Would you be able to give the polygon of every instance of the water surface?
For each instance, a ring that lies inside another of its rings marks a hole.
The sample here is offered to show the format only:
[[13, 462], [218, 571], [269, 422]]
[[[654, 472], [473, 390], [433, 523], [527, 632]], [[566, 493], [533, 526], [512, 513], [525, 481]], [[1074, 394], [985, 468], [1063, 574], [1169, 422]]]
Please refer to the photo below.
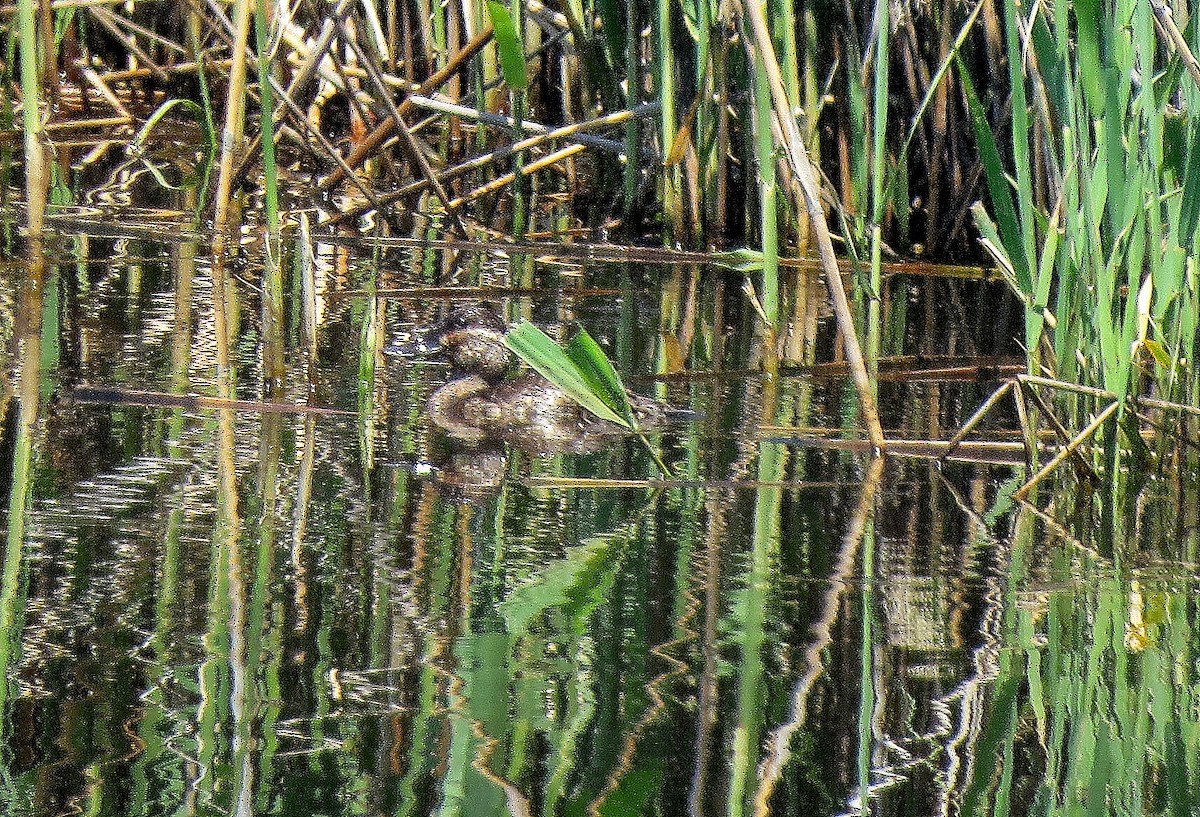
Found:
[[[329, 241], [313, 248], [314, 314], [291, 308], [281, 338], [265, 338], [259, 315], [259, 264], [238, 268], [225, 317], [232, 327], [233, 402], [216, 401], [218, 356], [209, 264], [203, 246], [150, 240], [144, 233], [120, 237], [65, 235], [53, 245], [42, 293], [27, 292], [28, 271], [14, 260], [0, 268], [4, 382], [0, 392], [0, 493], [28, 497], [26, 514], [10, 507], [4, 590], [3, 811], [9, 814], [461, 814], [465, 815], [1191, 813], [1200, 786], [1195, 527], [1154, 488], [1116, 546], [1095, 531], [1088, 504], [1042, 495], [1043, 515], [1010, 501], [1020, 467], [868, 456], [812, 445], [813, 427], [838, 428], [854, 411], [844, 379], [760, 373], [761, 333], [737, 275], [714, 267], [556, 259]], [[439, 361], [385, 359], [386, 338], [479, 297], [549, 328], [577, 320], [603, 343], [633, 388], [698, 412], [650, 439], [676, 473], [665, 480], [637, 440], [617, 440], [597, 453], [539, 458], [508, 446], [491, 461], [453, 448], [424, 412], [426, 398], [451, 375]], [[986, 370], [973, 378], [884, 380], [885, 426], [915, 438], [946, 436], [997, 384]], [[915, 343], [925, 355], [994, 354], [988, 335], [955, 323]], [[278, 386], [263, 382], [263, 348], [282, 344], [287, 375]], [[831, 326], [813, 317], [818, 361], [837, 350]], [[303, 303], [304, 275], [287, 258], [290, 304]], [[513, 290], [513, 264], [529, 264], [534, 287]], [[22, 406], [38, 408], [24, 439]], [[30, 445], [28, 474], [20, 467], [22, 438]]]

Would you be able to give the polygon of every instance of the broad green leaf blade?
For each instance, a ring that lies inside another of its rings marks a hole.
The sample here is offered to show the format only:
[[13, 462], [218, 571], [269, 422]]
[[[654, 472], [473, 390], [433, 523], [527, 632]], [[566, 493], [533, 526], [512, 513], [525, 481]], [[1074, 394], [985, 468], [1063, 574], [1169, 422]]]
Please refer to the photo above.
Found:
[[618, 415], [624, 417], [631, 428], [636, 426], [631, 405], [619, 375], [608, 358], [598, 344], [581, 326], [575, 335], [563, 347], [566, 356], [570, 359], [592, 391], [604, 401], [606, 405]]
[[601, 419], [632, 429], [631, 425], [611, 409], [600, 396], [594, 393], [576, 366], [556, 342], [531, 323], [523, 322], [508, 331], [505, 337], [505, 344], [526, 363], [567, 394], [584, 408]]
[[527, 70], [522, 37], [517, 30], [511, 14], [504, 4], [495, 0], [489, 0], [487, 4], [492, 23], [502, 69], [506, 83], [513, 89], [524, 90], [528, 87]]

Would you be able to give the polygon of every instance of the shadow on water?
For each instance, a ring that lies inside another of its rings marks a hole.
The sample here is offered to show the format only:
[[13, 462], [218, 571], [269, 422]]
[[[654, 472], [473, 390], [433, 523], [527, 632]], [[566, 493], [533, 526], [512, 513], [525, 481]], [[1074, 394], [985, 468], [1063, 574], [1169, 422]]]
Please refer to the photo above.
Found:
[[[827, 441], [854, 413], [853, 394], [836, 366], [798, 352], [776, 380], [761, 377], [756, 324], [735, 274], [688, 260], [532, 256], [533, 287], [511, 288], [508, 257], [433, 244], [365, 249], [329, 240], [288, 261], [299, 305], [282, 326], [285, 386], [264, 399], [255, 269], [234, 270], [222, 309], [214, 310], [208, 260], [195, 244], [159, 244], [142, 234], [67, 236], [50, 253], [42, 292], [30, 301], [31, 273], [12, 263], [0, 268], [4, 381], [0, 404], [8, 535], [3, 586], [3, 805], [7, 814], [628, 814], [1181, 812], [1200, 785], [1196, 688], [1196, 537], [1187, 476], [1150, 481], [1126, 527], [1131, 545], [1113, 552], [1086, 533], [1093, 508], [1083, 491], [1043, 492], [1041, 506], [1012, 500], [1025, 468], [1011, 417], [940, 465], [945, 441], [1014, 364], [965, 330], [910, 335], [880, 374], [888, 435], [911, 441], [886, 460], [872, 460], [856, 440]], [[650, 440], [675, 473], [666, 479], [636, 440], [617, 437], [588, 453], [536, 456], [513, 444], [454, 448], [424, 407], [453, 374], [437, 357], [394, 360], [381, 355], [389, 337], [434, 323], [455, 304], [482, 297], [553, 331], [578, 320], [611, 352], [628, 384], [697, 418], [668, 424]], [[827, 319], [799, 294], [807, 272], [792, 277], [795, 329], [827, 360], [838, 344]], [[228, 360], [217, 360], [217, 326], [229, 326]], [[221, 395], [217, 371], [230, 372], [232, 393]], [[783, 339], [785, 358], [805, 340]]]

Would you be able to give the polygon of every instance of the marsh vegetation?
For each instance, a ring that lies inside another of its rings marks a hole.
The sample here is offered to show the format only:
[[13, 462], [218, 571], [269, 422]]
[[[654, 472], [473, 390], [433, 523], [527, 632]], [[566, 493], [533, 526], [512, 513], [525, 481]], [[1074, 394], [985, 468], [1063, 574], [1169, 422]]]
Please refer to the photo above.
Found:
[[[6, 8], [0, 79], [0, 487], [7, 526], [0, 614], [0, 802], [10, 814], [348, 814], [1187, 813], [1200, 786], [1197, 434], [1195, 243], [1200, 225], [1200, 32], [1185, 5], [1155, 0], [905, 3], [338, 0], [164, 3], [22, 0]], [[428, 411], [455, 375], [437, 356], [385, 356], [384, 347], [479, 302], [503, 313], [512, 347], [604, 421], [637, 432], [569, 450], [535, 449], [516, 438], [458, 440]], [[675, 412], [640, 426], [635, 406], [670, 406]]]

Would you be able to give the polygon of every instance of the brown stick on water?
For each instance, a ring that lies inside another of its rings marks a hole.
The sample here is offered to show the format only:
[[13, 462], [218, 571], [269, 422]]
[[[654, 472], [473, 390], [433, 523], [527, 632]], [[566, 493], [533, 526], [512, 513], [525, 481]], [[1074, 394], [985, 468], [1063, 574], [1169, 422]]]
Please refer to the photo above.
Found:
[[751, 31], [745, 42], [751, 64], [755, 64], [756, 56], [762, 59], [769, 83], [777, 121], [784, 134], [783, 146], [794, 176], [795, 184], [788, 186], [798, 209], [806, 209], [811, 220], [822, 266], [839, 326], [844, 338], [845, 352], [862, 406], [863, 417], [872, 443], [881, 454], [884, 450], [885, 442], [875, 399], [842, 280], [816, 182], [816, 177], [790, 107], [763, 8], [758, 2], [738, 0], [744, 18], [750, 21]]
[[183, 394], [124, 388], [119, 386], [81, 385], [68, 392], [69, 396], [77, 402], [88, 403], [200, 410], [225, 409], [241, 412], [342, 416], [356, 416], [358, 412], [319, 406], [273, 401], [228, 400], [199, 394]]

